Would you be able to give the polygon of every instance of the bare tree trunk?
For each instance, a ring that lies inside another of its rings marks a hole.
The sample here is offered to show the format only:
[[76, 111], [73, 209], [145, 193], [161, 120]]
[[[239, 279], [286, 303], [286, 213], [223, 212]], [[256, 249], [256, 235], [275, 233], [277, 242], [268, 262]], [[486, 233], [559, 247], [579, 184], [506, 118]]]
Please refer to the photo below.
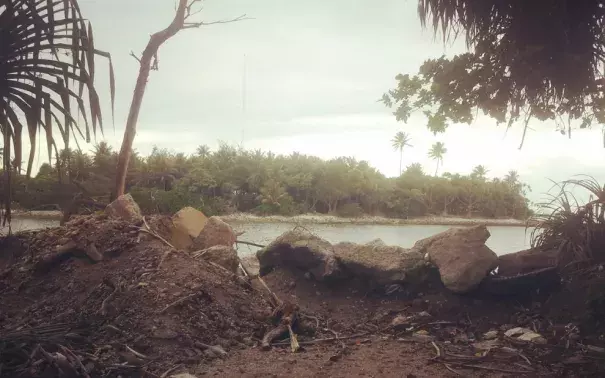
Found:
[[[158, 50], [161, 45], [180, 31], [183, 27], [185, 22], [188, 0], [179, 0], [178, 6], [175, 17], [169, 26], [165, 29], [152, 35], [140, 59], [140, 68], [138, 77], [134, 91], [120, 152], [118, 158], [116, 176], [115, 196], [118, 197], [124, 194], [128, 165], [131, 157], [134, 138], [136, 134], [136, 127], [141, 106], [153, 60], [157, 55]], [[157, 57], [154, 64], [157, 64]]]

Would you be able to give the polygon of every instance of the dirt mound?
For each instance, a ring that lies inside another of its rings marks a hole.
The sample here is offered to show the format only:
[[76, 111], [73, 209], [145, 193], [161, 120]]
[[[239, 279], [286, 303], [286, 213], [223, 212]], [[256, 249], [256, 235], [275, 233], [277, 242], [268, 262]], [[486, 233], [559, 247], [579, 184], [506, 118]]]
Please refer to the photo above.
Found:
[[[605, 324], [599, 321], [605, 314], [605, 275], [599, 266], [577, 267], [575, 276], [568, 273], [560, 291], [536, 293], [528, 288], [526, 297], [458, 295], [445, 290], [435, 269], [425, 285], [412, 288], [398, 283], [375, 289], [359, 278], [330, 282], [317, 282], [306, 270], [278, 268], [259, 279], [247, 280], [192, 253], [174, 251], [165, 244], [170, 232], [169, 217], [149, 218], [141, 230], [128, 223], [102, 216], [88, 216], [75, 219], [64, 227], [24, 233], [0, 240], [0, 363], [2, 376], [29, 377], [136, 377], [140, 376], [165, 377], [184, 372], [233, 377], [294, 376], [298, 377], [319, 376], [349, 377], [365, 375], [386, 377], [471, 376], [493, 377], [516, 376], [605, 376]], [[275, 320], [274, 301], [294, 310], [288, 315], [300, 348], [298, 353], [291, 353], [294, 337], [288, 330], [276, 334], [271, 347], [260, 350], [261, 340], [283, 325], [284, 316]], [[90, 252], [89, 245], [94, 245], [98, 255]]]
[[[189, 254], [170, 250], [159, 239], [138, 230], [125, 222], [100, 216], [88, 216], [74, 219], [64, 227], [24, 233], [2, 240], [0, 264], [0, 338], [5, 344], [0, 362], [3, 376], [70, 376], [73, 370], [82, 376], [103, 376], [160, 376], [172, 368], [170, 374], [182, 372], [252, 344], [264, 335], [271, 309], [265, 297], [241, 279], [217, 265], [193, 258]], [[85, 253], [78, 252], [82, 246], [94, 243], [104, 260], [96, 262]], [[61, 247], [72, 241], [80, 246], [67, 252]]]

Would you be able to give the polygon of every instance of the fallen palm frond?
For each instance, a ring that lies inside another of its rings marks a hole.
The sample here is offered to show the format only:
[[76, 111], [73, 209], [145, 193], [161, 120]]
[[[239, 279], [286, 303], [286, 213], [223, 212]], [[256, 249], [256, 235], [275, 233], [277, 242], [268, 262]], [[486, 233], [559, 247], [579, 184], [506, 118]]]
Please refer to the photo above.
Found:
[[[544, 250], [558, 250], [559, 265], [564, 266], [572, 262], [591, 260], [597, 260], [605, 258], [602, 247], [605, 246], [605, 189], [592, 177], [586, 175], [584, 179], [570, 179], [556, 185], [560, 192], [556, 194], [550, 194], [550, 201], [540, 204], [541, 211], [535, 215], [531, 222], [536, 226], [531, 234], [531, 243], [532, 247]], [[579, 188], [588, 191], [590, 195], [588, 202], [581, 205], [574, 194], [568, 189]]]

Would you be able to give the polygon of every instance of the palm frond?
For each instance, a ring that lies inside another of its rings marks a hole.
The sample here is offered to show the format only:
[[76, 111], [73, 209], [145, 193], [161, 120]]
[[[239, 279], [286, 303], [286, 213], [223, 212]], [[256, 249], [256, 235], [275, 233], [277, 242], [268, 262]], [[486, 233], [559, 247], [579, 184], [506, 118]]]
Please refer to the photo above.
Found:
[[[555, 194], [548, 194], [549, 200], [539, 204], [540, 212], [535, 215], [531, 222], [536, 226], [531, 234], [531, 241], [532, 247], [547, 250], [557, 250], [559, 254], [559, 263], [565, 266], [571, 262], [591, 260], [605, 260], [605, 254], [602, 249], [605, 245], [605, 192], [600, 184], [592, 176], [583, 176], [583, 179], [571, 179], [555, 184], [559, 191]], [[580, 203], [570, 188], [579, 188], [589, 192], [591, 199], [584, 204]]]
[[[0, 122], [4, 143], [4, 194], [0, 201], [3, 206], [3, 223], [10, 222], [10, 191], [12, 171], [20, 172], [22, 161], [22, 132], [27, 130], [31, 146], [27, 167], [27, 176], [31, 174], [37, 136], [41, 131], [45, 134], [49, 160], [56, 147], [54, 128], [58, 127], [60, 140], [69, 149], [70, 134], [82, 135], [90, 142], [90, 126], [86, 108], [90, 108], [90, 118], [93, 137], [104, 129], [99, 97], [94, 87], [95, 67], [95, 56], [100, 55], [108, 59], [110, 72], [110, 92], [112, 108], [112, 120], [115, 95], [115, 78], [110, 54], [95, 49], [91, 25], [83, 18], [77, 0], [0, 0], [0, 84]], [[72, 113], [71, 102], [84, 119], [84, 133]], [[83, 101], [84, 90], [88, 91], [88, 102]]]

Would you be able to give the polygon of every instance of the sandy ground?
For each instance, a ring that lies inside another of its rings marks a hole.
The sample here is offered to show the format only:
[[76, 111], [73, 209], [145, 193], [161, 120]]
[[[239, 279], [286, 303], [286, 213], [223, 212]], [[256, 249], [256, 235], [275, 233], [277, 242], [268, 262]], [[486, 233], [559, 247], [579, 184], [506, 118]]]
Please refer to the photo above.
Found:
[[[484, 224], [488, 226], [509, 226], [526, 227], [526, 222], [522, 220], [512, 219], [488, 219], [433, 216], [404, 219], [398, 219], [375, 216], [365, 216], [354, 218], [348, 218], [331, 215], [321, 214], [305, 214], [294, 216], [280, 216], [276, 215], [266, 216], [259, 216], [247, 213], [233, 213], [235, 214], [224, 215], [220, 217], [227, 222], [252, 223], [286, 223], [309, 224], [352, 224], [361, 225], [365, 224], [370, 225], [440, 225], [467, 226], [480, 224]], [[61, 219], [62, 215], [60, 211], [15, 211], [12, 215], [17, 218]]]
[[244, 213], [237, 213], [220, 217], [228, 222], [265, 223], [281, 223], [285, 222], [290, 223], [313, 224], [349, 224], [390, 225], [458, 225], [465, 226], [470, 225], [485, 224], [489, 226], [525, 226], [526, 222], [521, 220], [513, 219], [491, 219], [446, 217], [434, 216], [405, 219], [397, 219], [374, 216], [366, 216], [355, 218], [347, 218], [330, 215], [320, 214], [306, 214], [289, 217], [273, 215], [271, 216], [260, 216]]

